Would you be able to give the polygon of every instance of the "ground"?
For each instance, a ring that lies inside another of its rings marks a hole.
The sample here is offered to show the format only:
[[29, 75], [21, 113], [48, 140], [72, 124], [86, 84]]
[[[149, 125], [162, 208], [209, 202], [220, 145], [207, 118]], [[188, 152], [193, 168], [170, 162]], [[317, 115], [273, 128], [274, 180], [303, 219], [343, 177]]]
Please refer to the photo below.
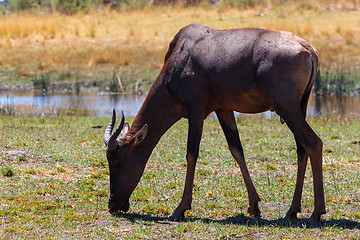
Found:
[[309, 165], [306, 175], [303, 197], [303, 206], [299, 221], [289, 223], [282, 221], [290, 204], [295, 185], [296, 163], [295, 143], [289, 129], [277, 119], [239, 119], [238, 124], [250, 173], [261, 199], [262, 218], [252, 218], [247, 215], [247, 193], [238, 167], [228, 151], [220, 126], [216, 120], [206, 120], [195, 180], [193, 209], [186, 212], [186, 220], [178, 223], [168, 221], [168, 217], [180, 201], [185, 177], [185, 149], [187, 122], [183, 119], [168, 131], [155, 149], [148, 163], [141, 181], [131, 197], [129, 213], [115, 217], [106, 212], [109, 189], [108, 169], [102, 137], [108, 119], [84, 117], [12, 117], [2, 116], [0, 120], [1, 131], [0, 148], [1, 163], [0, 190], [0, 237], [5, 238], [86, 238], [165, 239], [174, 238], [201, 239], [236, 238], [277, 239], [290, 238], [303, 239], [316, 238], [355, 239], [360, 237], [360, 182], [359, 121], [350, 119], [314, 118], [309, 121], [324, 142], [324, 178], [327, 213], [321, 222], [321, 227], [311, 226], [306, 223], [313, 209], [312, 177]]

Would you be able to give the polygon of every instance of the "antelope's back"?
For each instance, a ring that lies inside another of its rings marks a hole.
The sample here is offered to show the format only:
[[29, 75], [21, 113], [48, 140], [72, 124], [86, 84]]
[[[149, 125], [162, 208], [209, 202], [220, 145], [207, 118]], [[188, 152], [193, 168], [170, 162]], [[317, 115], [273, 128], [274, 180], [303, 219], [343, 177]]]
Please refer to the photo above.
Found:
[[[217, 30], [201, 25], [194, 24], [181, 29], [170, 45], [167, 55], [168, 62], [166, 72], [168, 88], [177, 96], [182, 96], [197, 92], [209, 95], [213, 102], [225, 102], [233, 108], [240, 102], [244, 102], [244, 105], [258, 105], [252, 108], [256, 112], [270, 109], [269, 102], [268, 89], [277, 85], [281, 81], [286, 83], [279, 84], [285, 87], [287, 81], [293, 81], [290, 77], [297, 79], [295, 83], [291, 82], [287, 84], [297, 84], [299, 95], [303, 94], [311, 76], [312, 63], [310, 57], [315, 51], [307, 42], [291, 33], [280, 31], [274, 31], [257, 28], [249, 28], [225, 30]], [[236, 107], [239, 112], [246, 112], [249, 110], [242, 107]], [[285, 77], [276, 79], [276, 75]]]

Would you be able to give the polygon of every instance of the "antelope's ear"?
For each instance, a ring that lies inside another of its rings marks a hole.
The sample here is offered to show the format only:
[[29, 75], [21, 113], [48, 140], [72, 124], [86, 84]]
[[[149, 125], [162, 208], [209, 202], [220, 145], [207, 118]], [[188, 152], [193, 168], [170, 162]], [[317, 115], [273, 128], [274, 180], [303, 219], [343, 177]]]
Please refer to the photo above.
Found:
[[136, 134], [134, 137], [131, 141], [131, 145], [134, 147], [141, 143], [145, 138], [147, 134], [148, 129], [148, 125], [146, 123]]
[[123, 129], [122, 130], [121, 138], [125, 138], [125, 137], [127, 133], [130, 128], [130, 127], [127, 121], [124, 125]]

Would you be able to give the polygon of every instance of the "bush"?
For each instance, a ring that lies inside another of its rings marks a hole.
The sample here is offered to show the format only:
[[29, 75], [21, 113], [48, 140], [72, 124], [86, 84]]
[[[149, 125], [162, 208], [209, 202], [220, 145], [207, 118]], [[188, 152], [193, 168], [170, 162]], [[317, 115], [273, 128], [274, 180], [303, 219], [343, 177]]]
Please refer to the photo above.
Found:
[[84, 12], [86, 13], [93, 8], [94, 8], [98, 7], [102, 5], [103, 1], [99, 0], [57, 0], [55, 7], [57, 10], [65, 14], [73, 14], [80, 11], [80, 12]]
[[7, 4], [7, 5], [9, 9], [14, 11], [15, 10], [26, 10], [32, 8], [34, 3], [34, 0], [9, 0]]
[[51, 10], [55, 9], [62, 13], [67, 14], [73, 14], [80, 11], [83, 12], [87, 12], [93, 8], [99, 7], [103, 5], [103, 0], [9, 0], [6, 5], [6, 8], [11, 11], [19, 11], [39, 9], [46, 9]]
[[[107, 5], [114, 9], [121, 11], [131, 9], [144, 9], [156, 5], [163, 5], [184, 6], [184, 7], [196, 5], [209, 6], [217, 6], [221, 4], [231, 8], [249, 8], [261, 5], [262, 6], [270, 5], [273, 6], [284, 6], [284, 4], [290, 4], [302, 1], [288, 0], [215, 0], [8, 0], [8, 2], [5, 0], [0, 9], [4, 11], [2, 8], [12, 11], [35, 10], [39, 9], [44, 10], [56, 10], [65, 14], [73, 14], [79, 12], [88, 12], [92, 9], [101, 8]], [[347, 5], [357, 7], [355, 0], [345, 0], [341, 1], [343, 6]], [[324, 3], [323, 0], [318, 0], [317, 3]], [[313, 5], [311, 1], [306, 1], [311, 3], [310, 6]]]
[[231, 7], [235, 7], [237, 8], [239, 7], [244, 8], [253, 7], [264, 1], [258, 0], [226, 0], [227, 4]]
[[34, 9], [45, 8], [51, 8], [53, 5], [54, 0], [8, 0], [6, 7], [11, 11], [18, 11]]

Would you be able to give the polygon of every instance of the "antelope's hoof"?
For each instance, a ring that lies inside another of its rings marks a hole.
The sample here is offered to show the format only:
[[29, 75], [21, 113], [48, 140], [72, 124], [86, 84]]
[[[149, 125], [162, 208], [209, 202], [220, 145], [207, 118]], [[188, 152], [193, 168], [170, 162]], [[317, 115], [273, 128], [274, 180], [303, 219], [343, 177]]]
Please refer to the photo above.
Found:
[[296, 214], [301, 212], [301, 210], [289, 210], [286, 215], [284, 219], [285, 220], [289, 221], [293, 221], [298, 220], [297, 216], [298, 215]]
[[184, 219], [184, 216], [177, 216], [174, 214], [170, 216], [169, 219], [171, 221], [175, 222], [179, 222]]
[[254, 208], [249, 207], [248, 210], [249, 215], [253, 217], [260, 217], [261, 215], [261, 210], [260, 212], [259, 208], [252, 209]]
[[185, 216], [184, 215], [186, 210], [190, 210], [191, 208], [192, 207], [187, 207], [183, 208], [179, 206], [173, 213], [170, 217], [169, 220], [172, 221], [178, 222], [185, 219]]
[[310, 218], [310, 221], [311, 225], [315, 225], [316, 226], [320, 224], [320, 220], [321, 216], [322, 215], [326, 213], [326, 210], [322, 210], [320, 211], [314, 211]]

